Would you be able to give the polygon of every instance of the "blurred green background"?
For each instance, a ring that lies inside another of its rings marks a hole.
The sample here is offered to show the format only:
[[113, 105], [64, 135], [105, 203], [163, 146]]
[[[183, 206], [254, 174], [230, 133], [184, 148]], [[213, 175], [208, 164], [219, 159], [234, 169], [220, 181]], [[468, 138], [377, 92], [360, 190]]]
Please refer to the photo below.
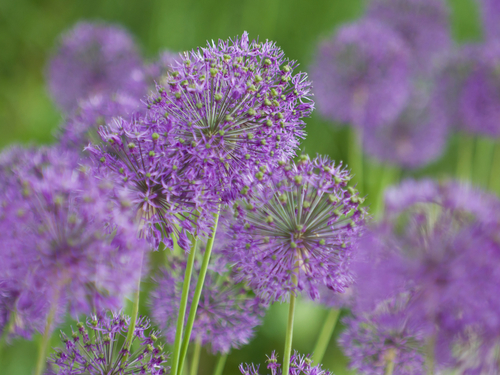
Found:
[[[123, 0], [0, 0], [0, 148], [15, 142], [45, 144], [53, 141], [52, 133], [64, 119], [51, 100], [45, 86], [44, 70], [59, 34], [80, 20], [102, 20], [117, 23], [127, 28], [135, 37], [146, 59], [154, 59], [160, 50], [183, 51], [205, 44], [207, 40], [232, 37], [247, 30], [252, 38], [275, 40], [290, 58], [298, 60], [303, 70], [307, 70], [313, 58], [318, 41], [332, 34], [339, 25], [362, 16], [366, 3], [361, 0], [215, 0], [206, 1], [186, 0], [181, 1], [161, 0], [127, 1]], [[257, 335], [250, 344], [231, 354], [227, 362], [224, 374], [238, 374], [238, 364], [244, 362], [262, 363], [262, 373], [265, 373], [265, 355], [275, 350], [282, 354], [288, 306], [277, 303], [269, 310], [263, 326], [257, 328]], [[302, 144], [303, 151], [313, 155], [317, 153], [328, 154], [336, 160], [349, 160], [348, 128], [337, 127], [314, 114], [307, 122], [308, 137]], [[307, 301], [300, 301], [295, 322], [294, 348], [303, 353], [311, 352], [326, 314], [326, 310]], [[449, 0], [453, 36], [458, 43], [481, 40], [481, 29], [477, 7], [474, 0]], [[1, 354], [0, 375], [30, 374], [34, 366], [37, 343], [18, 340]], [[454, 173], [457, 141], [452, 134], [446, 153], [440, 160], [422, 170], [412, 172], [404, 171], [402, 175], [432, 175], [440, 178]], [[324, 367], [339, 375], [346, 374], [346, 361], [332, 339], [324, 360]], [[361, 193], [368, 193], [368, 204], [373, 203], [374, 188], [381, 166], [369, 160], [364, 160], [365, 185], [360, 187]], [[200, 374], [211, 374], [216, 358], [203, 351], [200, 366]], [[338, 324], [335, 335], [343, 328]], [[52, 345], [60, 345], [55, 337]], [[142, 312], [148, 312], [145, 305]]]

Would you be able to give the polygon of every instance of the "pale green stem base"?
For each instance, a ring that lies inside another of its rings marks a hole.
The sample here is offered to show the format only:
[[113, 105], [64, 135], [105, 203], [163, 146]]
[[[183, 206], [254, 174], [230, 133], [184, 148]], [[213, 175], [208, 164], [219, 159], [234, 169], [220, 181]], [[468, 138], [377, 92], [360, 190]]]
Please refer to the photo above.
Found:
[[[182, 374], [182, 370], [185, 360], [192, 330], [196, 316], [197, 310], [203, 287], [207, 271], [216, 234], [220, 212], [220, 205], [218, 211], [215, 215], [212, 235], [207, 242], [207, 244], [200, 271], [195, 291], [191, 305], [189, 316], [187, 321], [185, 334], [183, 339], [180, 353], [177, 374]], [[172, 375], [176, 374], [174, 371]]]
[[283, 360], [283, 370], [282, 375], [289, 375], [289, 371], [291, 354], [292, 349], [293, 329], [294, 317], [295, 311], [296, 297], [293, 291], [292, 293], [291, 291], [289, 310], [287, 328], [286, 332], [284, 353]]
[[495, 148], [493, 156], [493, 160], [491, 166], [488, 186], [490, 190], [498, 194], [500, 193], [500, 144], [496, 143]]
[[426, 350], [427, 352], [426, 361], [428, 372], [429, 375], [434, 375], [435, 371], [435, 343], [436, 339], [435, 335], [433, 336], [432, 336], [428, 342]]
[[388, 362], [386, 368], [385, 375], [392, 375], [393, 373], [395, 364], [393, 360], [389, 361]]
[[473, 181], [477, 184], [484, 187], [488, 186], [490, 170], [491, 170], [492, 163], [495, 145], [494, 141], [490, 139], [483, 137], [477, 137], [476, 139], [473, 172]]
[[5, 326], [3, 330], [2, 334], [0, 338], [0, 367], [3, 359], [3, 349], [7, 341], [8, 337], [11, 332], [13, 332], [14, 327], [16, 318], [16, 309], [15, 309], [11, 312], [8, 323]]
[[44, 371], [47, 359], [47, 349], [51, 335], [51, 327], [54, 320], [58, 302], [58, 294], [52, 302], [47, 319], [41, 342], [39, 347], [38, 356], [34, 375], [42, 375], [43, 371]]
[[196, 375], [198, 371], [200, 357], [201, 351], [201, 338], [199, 337], [198, 336], [195, 343], [193, 355], [191, 363], [191, 370], [190, 375]]
[[225, 365], [227, 359], [228, 353], [224, 353], [226, 354], [220, 354], [215, 368], [214, 371], [213, 375], [222, 375]]
[[378, 219], [382, 216], [384, 209], [384, 203], [385, 191], [387, 187], [396, 182], [399, 178], [399, 168], [392, 166], [384, 165], [381, 171], [381, 175], [377, 178], [379, 178], [379, 184], [378, 189], [376, 193], [376, 201], [374, 206], [371, 211], [375, 218]]
[[197, 241], [195, 239], [188, 257], [183, 284], [183, 288], [179, 310], [177, 322], [176, 333], [174, 348], [171, 374], [176, 375], [177, 373], [182, 374], [182, 371], [178, 371], [179, 367], [179, 362], [181, 350], [182, 336], [183, 331], [186, 312], [187, 308], [188, 298], [192, 273], [194, 265], [195, 255], [197, 246]]
[[312, 360], [317, 364], [321, 364], [325, 353], [334, 331], [340, 314], [340, 310], [336, 309], [331, 309], [328, 313], [326, 319], [322, 328], [315, 347], [313, 353]]
[[[358, 141], [358, 136], [357, 131], [353, 126], [349, 130], [350, 132], [349, 137], [349, 141], [348, 158], [349, 166], [354, 176], [353, 180], [356, 184], [358, 190], [364, 195], [363, 174], [363, 158], [362, 149]], [[361, 140], [361, 134], [360, 137]]]
[[466, 182], [470, 181], [471, 177], [472, 162], [473, 158], [474, 148], [474, 141], [473, 137], [467, 134], [460, 134], [459, 139], [457, 151], [457, 167], [456, 174], [459, 179]]

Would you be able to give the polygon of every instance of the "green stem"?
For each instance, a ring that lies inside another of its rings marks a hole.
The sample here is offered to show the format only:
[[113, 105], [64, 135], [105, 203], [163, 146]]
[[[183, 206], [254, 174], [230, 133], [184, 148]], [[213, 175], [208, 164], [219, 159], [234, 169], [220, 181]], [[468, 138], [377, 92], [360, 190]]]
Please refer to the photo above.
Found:
[[227, 359], [228, 353], [223, 353], [225, 354], [220, 354], [214, 371], [213, 375], [222, 375], [225, 365]]
[[331, 309], [329, 312], [322, 328], [315, 347], [313, 353], [312, 360], [317, 364], [321, 363], [333, 333], [337, 324], [340, 313], [340, 309]]
[[196, 340], [192, 359], [191, 366], [191, 371], [190, 375], [196, 375], [198, 371], [200, 355], [201, 353], [201, 338], [198, 336]]
[[378, 190], [376, 194], [376, 201], [372, 211], [371, 211], [377, 219], [380, 218], [384, 210], [384, 193], [386, 188], [396, 180], [398, 179], [398, 173], [399, 171], [397, 167], [385, 165], [382, 168], [381, 174], [379, 178], [379, 183]]
[[491, 169], [495, 145], [494, 141], [491, 139], [483, 137], [476, 137], [475, 148], [473, 171], [474, 171], [473, 180], [478, 185], [486, 187], [488, 186], [489, 178], [489, 173]]
[[388, 350], [385, 355], [386, 364], [385, 375], [392, 375], [394, 370], [397, 353], [396, 349], [392, 348], [388, 349]]
[[39, 348], [38, 355], [35, 372], [35, 375], [41, 375], [44, 371], [47, 360], [46, 356], [47, 354], [47, 348], [51, 335], [51, 327], [54, 320], [57, 307], [58, 297], [58, 292], [52, 302], [52, 303], [50, 308], [41, 342]]
[[500, 145], [497, 143], [495, 147], [492, 164], [491, 163], [491, 167], [488, 186], [490, 190], [496, 193], [500, 193]]
[[197, 246], [197, 240], [194, 238], [191, 250], [189, 254], [184, 277], [182, 294], [179, 309], [174, 347], [171, 375], [176, 375], [177, 373], [182, 374], [182, 371], [178, 371], [179, 367], [179, 361], [181, 350], [182, 335], [187, 307], [188, 299], [189, 292], [192, 273], [194, 266], [195, 255]]
[[427, 346], [427, 353], [426, 360], [427, 364], [428, 372], [429, 375], [434, 375], [435, 359], [435, 348], [436, 338], [434, 334], [429, 340]]
[[471, 135], [465, 134], [460, 134], [459, 139], [457, 151], [457, 169], [456, 173], [458, 178], [464, 181], [470, 181], [471, 177], [472, 162], [474, 149], [474, 140]]
[[392, 375], [393, 373], [395, 364], [393, 360], [389, 361], [388, 362], [386, 368], [385, 375]]
[[296, 297], [294, 291], [291, 292], [290, 301], [288, 319], [287, 328], [286, 332], [284, 353], [283, 362], [283, 370], [282, 375], [289, 375], [290, 360], [291, 356], [292, 346], [293, 332], [293, 328], [295, 309]]
[[3, 359], [3, 350], [8, 337], [11, 332], [13, 332], [16, 318], [16, 309], [13, 309], [13, 310], [10, 315], [8, 323], [5, 325], [0, 339], [0, 367]]
[[364, 193], [363, 178], [363, 160], [362, 149], [360, 145], [359, 145], [357, 132], [355, 128], [351, 127], [349, 130], [349, 142], [348, 157], [349, 165], [353, 173], [354, 177], [354, 181], [357, 182], [357, 189], [362, 193]]
[[[177, 374], [181, 375], [189, 344], [189, 342], [196, 315], [199, 302], [204, 284], [205, 278], [207, 271], [216, 234], [220, 212], [220, 205], [218, 211], [214, 216], [214, 225], [211, 237], [208, 239], [206, 249], [203, 258], [195, 291], [191, 305], [185, 333], [182, 343], [177, 371]], [[175, 371], [170, 374], [176, 375]]]

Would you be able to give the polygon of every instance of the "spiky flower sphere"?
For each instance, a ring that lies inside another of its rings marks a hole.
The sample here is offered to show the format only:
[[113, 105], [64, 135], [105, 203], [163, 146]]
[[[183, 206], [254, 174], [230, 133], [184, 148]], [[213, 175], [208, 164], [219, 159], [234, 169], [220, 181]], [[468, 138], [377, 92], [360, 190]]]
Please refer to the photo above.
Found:
[[390, 300], [379, 306], [372, 312], [344, 319], [346, 329], [339, 338], [339, 343], [346, 355], [350, 360], [350, 368], [363, 375], [387, 375], [387, 367], [393, 367], [393, 373], [404, 375], [425, 374], [424, 348], [425, 344], [423, 332], [416, 326], [412, 325], [405, 316], [403, 303], [396, 300]]
[[453, 45], [450, 32], [449, 11], [446, 1], [440, 0], [371, 0], [367, 10], [367, 17], [385, 24], [396, 32], [410, 48], [412, 53], [412, 69], [426, 73], [431, 72], [440, 62]]
[[215, 192], [205, 189], [200, 181], [195, 180], [196, 177], [183, 172], [183, 158], [168, 142], [168, 133], [155, 125], [145, 124], [143, 120], [118, 118], [100, 129], [99, 134], [105, 144], [88, 146], [96, 164], [95, 174], [112, 177], [118, 185], [123, 187], [126, 197], [130, 199], [140, 224], [140, 233], [157, 247], [162, 240], [168, 248], [173, 248], [173, 235], [177, 238], [179, 243], [185, 250], [189, 249], [188, 233], [195, 235], [202, 233], [209, 228], [212, 217], [210, 209], [218, 199]]
[[[264, 307], [259, 300], [241, 285], [236, 284], [224, 269], [220, 269], [221, 273], [209, 270], [206, 277], [191, 335], [191, 341], [200, 340], [203, 346], [210, 346], [212, 353], [228, 353], [231, 349], [238, 348], [248, 343], [253, 336], [255, 327], [262, 324], [262, 316], [264, 312]], [[162, 329], [169, 343], [174, 344], [175, 338], [177, 317], [182, 293], [182, 284], [185, 266], [173, 263], [173, 269], [164, 272], [157, 280], [157, 286], [151, 296], [151, 308], [153, 319]], [[192, 303], [197, 278], [192, 282], [188, 302], [188, 311]]]
[[[289, 373], [292, 375], [329, 375], [331, 374], [328, 370], [323, 370], [320, 364], [313, 367], [313, 361], [309, 356], [301, 355], [295, 351], [290, 360], [290, 364]], [[269, 358], [269, 355], [267, 358], [267, 369], [271, 371], [271, 375], [278, 375], [282, 374], [280, 367], [281, 366], [278, 362], [277, 356], [274, 351]], [[254, 364], [241, 364], [239, 368], [242, 375], [259, 375], [259, 365], [255, 366]]]
[[308, 117], [313, 108], [310, 91], [311, 85], [305, 73], [294, 74], [298, 64], [285, 58], [283, 51], [272, 42], [249, 41], [246, 31], [241, 37], [230, 41], [223, 41], [185, 54], [180, 62], [174, 63], [168, 80], [169, 90], [159, 87], [157, 95], [149, 99], [149, 114], [155, 125], [164, 131], [180, 155], [183, 173], [204, 182], [205, 189], [218, 191], [223, 202], [230, 202], [239, 197], [247, 175], [256, 173], [259, 165], [274, 165], [279, 160], [293, 156], [301, 138], [305, 135], [303, 118]]
[[75, 375], [80, 374], [99, 375], [103, 374], [112, 375], [139, 374], [161, 375], [169, 373], [170, 368], [166, 366], [167, 357], [163, 352], [163, 346], [158, 341], [161, 332], [155, 331], [148, 331], [150, 327], [150, 321], [144, 317], [139, 317], [136, 323], [131, 345], [132, 351], [128, 352], [125, 341], [130, 323], [130, 318], [124, 315], [115, 313], [103, 313], [99, 315], [93, 315], [88, 318], [86, 324], [78, 322], [76, 331], [72, 329], [72, 336], [70, 337], [61, 332], [61, 339], [66, 347], [56, 349], [56, 353], [49, 358], [49, 364], [54, 365], [54, 375]]
[[97, 94], [111, 95], [117, 92], [122, 92], [132, 97], [139, 98], [146, 94], [147, 86], [144, 78], [143, 63], [132, 37], [120, 27], [101, 23], [80, 22], [76, 25], [63, 36], [57, 50], [49, 63], [47, 72], [49, 89], [55, 101], [65, 113], [71, 113], [78, 105], [80, 101]]
[[392, 30], [381, 23], [370, 20], [365, 20], [342, 26], [332, 38], [323, 42], [319, 47], [316, 56], [315, 62], [311, 68], [311, 73], [314, 83], [314, 91], [319, 110], [321, 114], [335, 121], [353, 124], [358, 127], [377, 127], [391, 121], [401, 110], [407, 101], [410, 90], [410, 53], [403, 40]]
[[355, 189], [347, 186], [351, 174], [341, 164], [337, 165], [326, 157], [317, 157], [312, 160], [304, 154], [297, 163], [283, 163], [272, 175], [274, 182], [253, 188], [255, 197], [247, 199], [242, 208], [238, 206], [235, 221], [230, 225], [229, 234], [233, 240], [224, 248], [224, 253], [230, 263], [234, 264], [236, 280], [246, 281], [265, 301], [285, 300], [290, 293], [296, 293], [300, 290], [306, 290], [313, 298], [317, 298], [317, 285], [324, 284], [334, 290], [342, 292], [351, 282], [349, 264], [364, 217], [364, 211], [360, 206], [363, 200]]
[[[63, 312], [68, 308], [72, 314], [86, 313], [105, 307], [119, 307], [124, 294], [130, 292], [140, 274], [137, 266], [147, 248], [145, 243], [136, 238], [136, 227], [131, 214], [128, 200], [116, 198], [113, 191], [114, 187], [109, 181], [100, 181], [93, 178], [85, 169], [75, 168], [71, 156], [56, 149], [47, 149], [32, 153], [30, 161], [14, 169], [12, 188], [2, 194], [2, 212], [0, 224], [2, 228], [0, 252], [2, 252], [1, 278], [9, 283], [15, 295], [14, 306], [22, 310], [38, 306], [40, 295], [45, 299], [45, 307], [38, 312], [39, 316], [45, 316], [47, 302], [51, 309]], [[29, 322], [22, 323], [25, 327]]]
[[83, 150], [90, 143], [100, 144], [101, 139], [98, 133], [99, 128], [107, 123], [111, 123], [114, 117], [136, 118], [141, 114], [142, 108], [139, 98], [135, 98], [124, 94], [117, 93], [112, 95], [98, 94], [80, 102], [79, 106], [65, 122], [59, 131], [58, 136], [60, 144], [66, 149], [75, 151], [83, 154]]
[[424, 166], [437, 159], [444, 152], [448, 134], [448, 123], [445, 110], [439, 102], [425, 89], [414, 88], [413, 93], [405, 107], [396, 118], [377, 128], [364, 128], [362, 135], [363, 148], [367, 154], [382, 162], [408, 168], [416, 168]]

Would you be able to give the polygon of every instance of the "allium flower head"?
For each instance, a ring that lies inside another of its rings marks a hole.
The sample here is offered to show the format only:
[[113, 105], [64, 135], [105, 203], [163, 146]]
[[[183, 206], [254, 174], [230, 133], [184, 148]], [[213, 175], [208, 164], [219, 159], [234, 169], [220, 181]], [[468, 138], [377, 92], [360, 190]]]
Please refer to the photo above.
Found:
[[339, 343], [346, 355], [350, 360], [350, 368], [356, 370], [359, 374], [368, 375], [381, 375], [386, 374], [386, 369], [391, 361], [394, 365], [393, 373], [403, 375], [426, 374], [423, 351], [425, 343], [423, 334], [419, 329], [411, 324], [405, 316], [401, 301], [391, 300], [378, 307], [375, 311], [344, 319], [346, 329], [339, 338]]
[[[301, 355], [295, 351], [290, 360], [290, 364], [289, 373], [292, 375], [330, 375], [330, 372], [322, 369], [321, 365], [314, 366], [312, 365], [313, 361], [309, 356]], [[280, 368], [281, 365], [278, 362], [277, 356], [274, 351], [270, 356], [267, 357], [267, 369], [271, 371], [271, 375], [280, 375], [282, 372]], [[259, 365], [255, 366], [254, 364], [249, 365], [247, 364], [241, 364], [239, 368], [242, 375], [259, 375]]]
[[77, 24], [62, 37], [60, 44], [48, 67], [48, 86], [54, 99], [64, 112], [70, 113], [78, 106], [78, 102], [96, 94], [104, 94], [108, 95], [118, 92], [123, 92], [132, 97], [138, 98], [146, 94], [147, 87], [144, 77], [142, 60], [130, 35], [120, 27], [99, 23], [82, 22]]
[[182, 60], [172, 65], [172, 72], [168, 80], [169, 89], [159, 88], [158, 95], [149, 99], [150, 114], [157, 126], [164, 129], [172, 143], [177, 147], [185, 174], [198, 176], [210, 190], [219, 190], [223, 202], [237, 198], [245, 183], [246, 175], [257, 173], [257, 165], [272, 165], [281, 159], [293, 156], [300, 139], [305, 136], [303, 118], [308, 116], [314, 107], [310, 99], [310, 84], [305, 73], [293, 74], [299, 64], [285, 58], [283, 51], [272, 42], [250, 42], [246, 31], [241, 38], [211, 44], [182, 56]]
[[342, 26], [332, 38], [323, 42], [317, 50], [315, 62], [311, 69], [311, 75], [314, 82], [314, 90], [319, 110], [323, 116], [339, 122], [348, 122], [359, 127], [377, 127], [393, 120], [407, 102], [410, 90], [409, 68], [410, 64], [410, 53], [405, 43], [393, 30], [381, 23], [371, 20], [365, 20]]
[[432, 95], [421, 89], [415, 87], [414, 92], [402, 112], [393, 120], [378, 128], [365, 128], [363, 132], [363, 147], [367, 154], [383, 162], [393, 164], [407, 168], [416, 168], [421, 167], [435, 160], [444, 152], [448, 134], [448, 123], [445, 109], [436, 101]]
[[406, 43], [410, 48], [412, 52], [413, 62], [413, 69], [427, 72], [431, 71], [439, 63], [441, 58], [453, 45], [450, 32], [449, 18], [449, 13], [446, 1], [440, 0], [371, 0], [367, 12], [367, 17], [383, 23], [393, 29]]
[[[71, 338], [61, 332], [61, 339], [65, 345], [63, 349], [58, 348], [55, 353], [49, 359], [49, 364], [55, 365], [54, 374], [61, 375], [72, 375], [83, 374], [96, 375], [107, 374], [111, 375], [142, 374], [160, 375], [169, 373], [170, 368], [166, 366], [167, 357], [163, 352], [163, 345], [158, 342], [160, 331], [149, 331], [150, 323], [146, 317], [139, 317], [136, 324], [132, 340], [132, 351], [129, 352], [123, 340], [126, 338], [130, 322], [130, 318], [121, 314], [108, 314], [104, 313], [98, 316], [94, 315], [88, 318], [86, 324], [79, 322], [76, 330], [72, 330]], [[135, 341], [140, 345], [134, 345]]]
[[[210, 345], [212, 353], [227, 353], [233, 348], [238, 348], [248, 343], [254, 334], [254, 328], [262, 323], [261, 319], [264, 311], [264, 307], [259, 300], [241, 285], [236, 284], [226, 272], [222, 274], [209, 270], [205, 282], [191, 336], [192, 342], [199, 338], [203, 346]], [[177, 317], [181, 297], [184, 266], [173, 264], [174, 269], [164, 272], [157, 280], [158, 284], [151, 297], [151, 307], [153, 319], [163, 330], [169, 343], [174, 343], [175, 339]], [[188, 310], [191, 306], [197, 279], [192, 282], [188, 303]]]
[[31, 167], [28, 163], [14, 173], [17, 184], [2, 196], [3, 203], [0, 224], [4, 233], [0, 238], [3, 262], [1, 276], [15, 290], [17, 306], [37, 306], [37, 294], [41, 294], [52, 305], [61, 305], [63, 312], [67, 305], [73, 314], [90, 312], [93, 308], [118, 307], [124, 294], [131, 290], [140, 276], [136, 266], [146, 248], [145, 243], [137, 239], [135, 225], [131, 218], [129, 203], [123, 199], [114, 199], [113, 186], [109, 181], [100, 181], [93, 178], [84, 169], [75, 169], [70, 154], [61, 153], [57, 150], [42, 150], [32, 156]]
[[289, 292], [295, 293], [299, 290], [307, 290], [312, 298], [317, 298], [317, 284], [325, 284], [333, 290], [342, 291], [351, 283], [349, 268], [350, 259], [363, 221], [364, 211], [359, 205], [363, 200], [355, 189], [347, 186], [351, 174], [341, 164], [337, 165], [326, 157], [316, 157], [313, 161], [303, 154], [298, 163], [283, 163], [273, 176], [275, 182], [265, 185], [255, 197], [246, 201], [246, 206], [237, 208], [238, 214], [228, 230], [233, 240], [225, 249], [224, 253], [228, 260], [234, 264], [235, 274], [238, 280], [244, 280], [263, 298], [268, 301], [287, 298]]
[[484, 33], [487, 41], [491, 41], [500, 38], [500, 25], [498, 21], [498, 17], [500, 13], [500, 1], [496, 0], [479, 0], [478, 2], [480, 5], [480, 10], [482, 17], [484, 28]]
[[152, 241], [157, 246], [162, 240], [168, 248], [173, 248], [172, 234], [187, 241], [180, 241], [186, 251], [189, 247], [186, 233], [197, 234], [206, 230], [210, 225], [206, 223], [211, 219], [210, 202], [218, 201], [214, 192], [203, 189], [203, 185], [191, 175], [182, 172], [183, 166], [180, 154], [175, 152], [167, 141], [168, 133], [164, 133], [157, 127], [144, 124], [142, 119], [132, 119], [116, 118], [105, 127], [100, 127], [99, 134], [106, 143], [102, 145], [92, 145], [88, 147], [97, 165], [95, 173], [112, 178], [123, 188], [126, 195], [131, 201], [140, 222], [140, 231], [142, 236]]

